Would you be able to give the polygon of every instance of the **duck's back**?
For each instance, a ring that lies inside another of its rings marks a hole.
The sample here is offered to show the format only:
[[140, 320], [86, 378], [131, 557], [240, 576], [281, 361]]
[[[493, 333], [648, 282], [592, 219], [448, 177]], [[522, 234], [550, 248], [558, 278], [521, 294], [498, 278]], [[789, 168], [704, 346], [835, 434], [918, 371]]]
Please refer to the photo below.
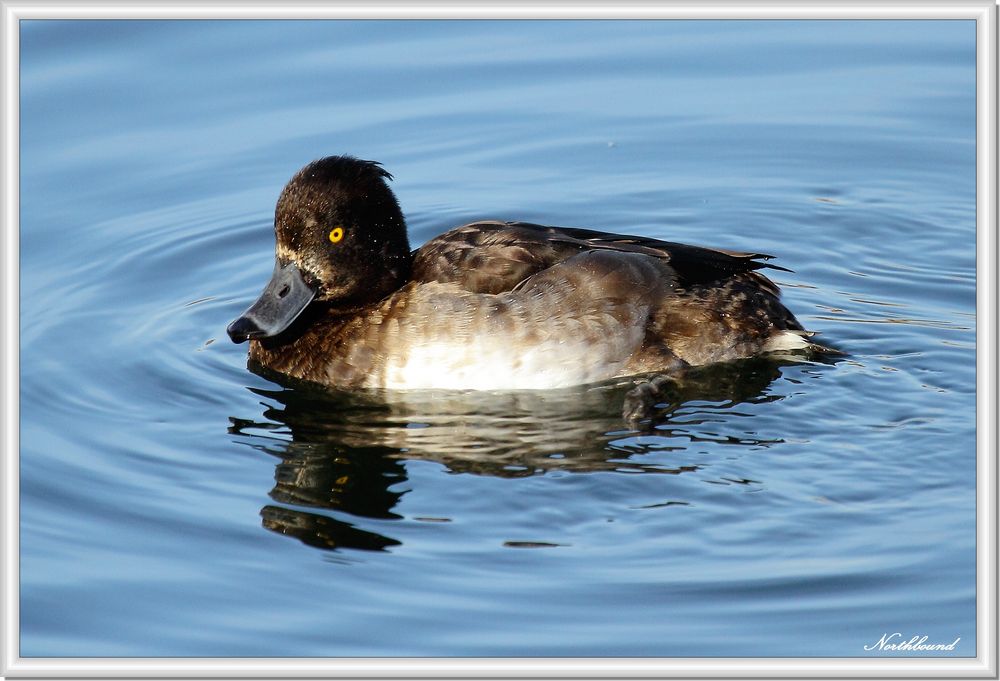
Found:
[[[779, 270], [785, 269], [766, 263], [770, 255], [701, 247], [649, 238], [577, 228], [552, 227], [520, 222], [485, 221], [468, 224], [449, 231], [433, 239], [414, 252], [412, 279], [418, 282], [454, 283], [473, 293], [499, 293], [511, 290], [529, 277], [585, 251], [610, 251], [619, 253], [651, 256], [667, 263], [672, 282], [680, 288], [707, 283], [767, 267]], [[777, 295], [777, 287], [761, 276], [758, 283]]]

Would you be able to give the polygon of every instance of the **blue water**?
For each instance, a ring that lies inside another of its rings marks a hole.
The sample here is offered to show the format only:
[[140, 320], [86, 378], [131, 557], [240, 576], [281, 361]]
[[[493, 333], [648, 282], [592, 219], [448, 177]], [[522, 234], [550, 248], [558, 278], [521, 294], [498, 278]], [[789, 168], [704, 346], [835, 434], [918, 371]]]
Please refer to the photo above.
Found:
[[[973, 22], [28, 22], [21, 23], [20, 270], [20, 655], [25, 656], [899, 656], [913, 653], [864, 650], [889, 632], [957, 645], [942, 655], [975, 656], [975, 35]], [[257, 295], [272, 269], [274, 201], [287, 178], [313, 158], [341, 152], [378, 160], [391, 172], [416, 245], [466, 220], [497, 218], [596, 228], [777, 255], [786, 303], [806, 326], [849, 354], [835, 363], [752, 361], [712, 369], [659, 406], [651, 420], [631, 430], [619, 415], [627, 383], [534, 393], [371, 394], [317, 390], [256, 375], [223, 330]]]

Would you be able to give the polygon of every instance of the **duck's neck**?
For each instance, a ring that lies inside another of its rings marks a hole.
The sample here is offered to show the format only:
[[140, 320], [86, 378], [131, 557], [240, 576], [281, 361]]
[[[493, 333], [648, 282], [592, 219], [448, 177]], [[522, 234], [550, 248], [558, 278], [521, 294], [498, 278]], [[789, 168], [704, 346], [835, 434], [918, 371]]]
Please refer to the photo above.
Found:
[[358, 218], [364, 224], [369, 225], [369, 230], [376, 242], [375, 261], [371, 263], [371, 268], [367, 274], [363, 293], [358, 301], [343, 301], [348, 304], [353, 303], [369, 304], [382, 300], [406, 284], [411, 279], [413, 256], [410, 247], [405, 219], [394, 196], [389, 192], [381, 196], [374, 197], [364, 206], [369, 213]]
[[396, 253], [386, 254], [385, 267], [381, 277], [372, 286], [372, 295], [367, 302], [375, 302], [383, 299], [409, 282], [412, 274], [413, 254], [409, 249], [409, 245], [405, 242], [405, 247]]

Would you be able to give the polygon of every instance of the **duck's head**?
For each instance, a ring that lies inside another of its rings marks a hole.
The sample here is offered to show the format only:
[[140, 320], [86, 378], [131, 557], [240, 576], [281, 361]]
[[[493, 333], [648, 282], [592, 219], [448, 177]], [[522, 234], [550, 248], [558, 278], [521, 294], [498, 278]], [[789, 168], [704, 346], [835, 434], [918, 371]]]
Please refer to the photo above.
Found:
[[385, 181], [392, 178], [378, 163], [345, 156], [330, 156], [305, 165], [286, 185], [278, 200], [275, 213], [276, 259], [272, 277], [258, 300], [226, 329], [233, 342], [273, 337], [285, 331], [311, 303], [326, 303], [335, 307], [354, 308], [379, 300], [401, 286], [409, 278], [411, 257], [404, 220], [397, 202]]

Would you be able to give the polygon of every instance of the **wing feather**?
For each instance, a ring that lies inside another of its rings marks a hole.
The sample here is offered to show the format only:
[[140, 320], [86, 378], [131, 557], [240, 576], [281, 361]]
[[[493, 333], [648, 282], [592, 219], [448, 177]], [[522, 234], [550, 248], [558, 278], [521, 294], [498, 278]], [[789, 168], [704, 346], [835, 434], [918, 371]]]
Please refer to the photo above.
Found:
[[725, 279], [743, 273], [755, 273], [754, 279], [764, 289], [776, 294], [778, 289], [766, 277], [754, 271], [764, 268], [789, 271], [785, 268], [764, 262], [773, 257], [765, 254], [701, 247], [649, 238], [576, 228], [552, 227], [520, 222], [482, 221], [456, 228], [430, 241], [414, 253], [413, 280], [456, 284], [471, 292], [494, 294], [512, 290], [531, 276], [582, 252], [599, 250], [641, 254], [665, 260], [676, 274], [675, 285], [680, 288]]

